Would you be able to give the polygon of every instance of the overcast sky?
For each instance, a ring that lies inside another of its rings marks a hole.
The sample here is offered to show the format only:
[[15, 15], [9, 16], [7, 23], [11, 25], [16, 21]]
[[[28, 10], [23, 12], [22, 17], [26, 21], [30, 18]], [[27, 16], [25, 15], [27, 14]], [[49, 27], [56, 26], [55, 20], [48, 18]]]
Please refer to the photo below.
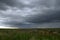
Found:
[[14, 27], [27, 28], [60, 28], [60, 0], [0, 0], [0, 26], [3, 27], [1, 26], [10, 27]]

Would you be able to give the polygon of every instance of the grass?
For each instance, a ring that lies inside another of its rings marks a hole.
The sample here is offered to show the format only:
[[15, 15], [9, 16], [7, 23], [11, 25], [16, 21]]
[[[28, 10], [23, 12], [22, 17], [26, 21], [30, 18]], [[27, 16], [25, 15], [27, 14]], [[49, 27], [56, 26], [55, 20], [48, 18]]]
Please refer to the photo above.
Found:
[[55, 28], [47, 29], [49, 28], [45, 29], [0, 29], [0, 40], [60, 40], [60, 28]]

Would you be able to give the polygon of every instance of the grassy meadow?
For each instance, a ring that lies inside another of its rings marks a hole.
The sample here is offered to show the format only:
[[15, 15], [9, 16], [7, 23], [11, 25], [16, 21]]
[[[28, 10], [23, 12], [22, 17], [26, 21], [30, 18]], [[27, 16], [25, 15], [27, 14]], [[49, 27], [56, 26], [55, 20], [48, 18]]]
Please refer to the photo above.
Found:
[[39, 29], [0, 29], [0, 40], [60, 40], [60, 28], [49, 28], [41, 29], [43, 28]]

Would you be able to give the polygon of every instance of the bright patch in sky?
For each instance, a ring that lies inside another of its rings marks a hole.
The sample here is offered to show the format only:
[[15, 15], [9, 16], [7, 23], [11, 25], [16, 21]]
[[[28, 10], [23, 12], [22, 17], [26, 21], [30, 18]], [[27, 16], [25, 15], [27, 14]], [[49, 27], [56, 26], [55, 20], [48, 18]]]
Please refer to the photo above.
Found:
[[0, 26], [1, 29], [17, 29], [19, 27], [12, 27]]
[[32, 4], [38, 1], [39, 0], [19, 0], [21, 3], [27, 5]]

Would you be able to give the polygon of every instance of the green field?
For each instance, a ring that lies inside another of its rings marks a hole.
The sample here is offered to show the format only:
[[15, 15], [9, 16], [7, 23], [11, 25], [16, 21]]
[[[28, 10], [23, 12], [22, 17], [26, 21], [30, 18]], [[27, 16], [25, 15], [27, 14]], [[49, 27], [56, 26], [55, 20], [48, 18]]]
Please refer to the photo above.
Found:
[[43, 28], [39, 29], [0, 29], [0, 40], [60, 40], [60, 28], [53, 28], [47, 29], [49, 28], [41, 29]]

